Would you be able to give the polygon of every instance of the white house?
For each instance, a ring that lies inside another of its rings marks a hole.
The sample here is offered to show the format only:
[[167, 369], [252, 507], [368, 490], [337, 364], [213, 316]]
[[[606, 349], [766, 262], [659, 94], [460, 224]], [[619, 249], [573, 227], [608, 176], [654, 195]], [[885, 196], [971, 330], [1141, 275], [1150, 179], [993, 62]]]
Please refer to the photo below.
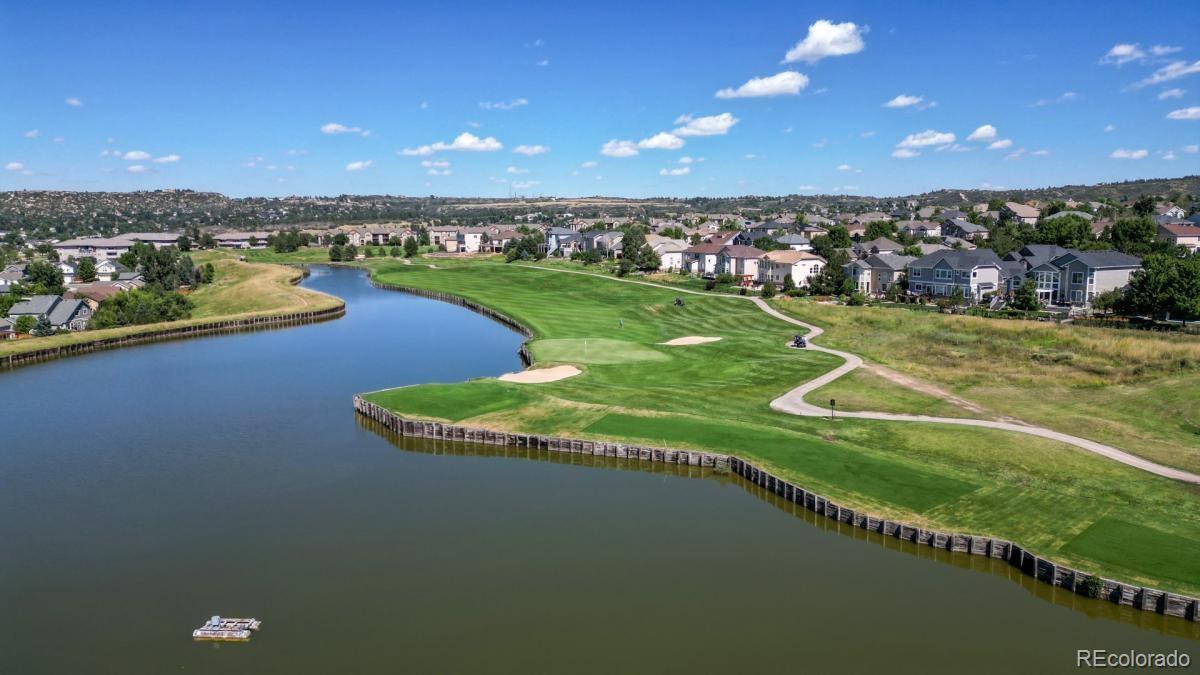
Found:
[[771, 251], [764, 254], [759, 262], [759, 281], [763, 283], [770, 282], [782, 289], [786, 279], [789, 275], [796, 287], [803, 287], [808, 285], [809, 278], [820, 274], [826, 262], [823, 258], [810, 252], [787, 249]]

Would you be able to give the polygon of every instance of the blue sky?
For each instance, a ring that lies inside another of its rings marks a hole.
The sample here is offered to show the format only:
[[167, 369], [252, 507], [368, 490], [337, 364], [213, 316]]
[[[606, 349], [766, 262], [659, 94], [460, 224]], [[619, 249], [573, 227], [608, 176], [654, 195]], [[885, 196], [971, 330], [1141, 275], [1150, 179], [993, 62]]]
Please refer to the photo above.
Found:
[[1200, 174], [1200, 2], [992, 3], [877, 2], [504, 3], [202, 3], [124, 2], [112, 9], [94, 3], [11, 2], [0, 5], [0, 189], [132, 190], [177, 187], [219, 191], [233, 196], [343, 193], [471, 196], [544, 195], [670, 196], [807, 193], [905, 194], [944, 187], [1024, 187]]

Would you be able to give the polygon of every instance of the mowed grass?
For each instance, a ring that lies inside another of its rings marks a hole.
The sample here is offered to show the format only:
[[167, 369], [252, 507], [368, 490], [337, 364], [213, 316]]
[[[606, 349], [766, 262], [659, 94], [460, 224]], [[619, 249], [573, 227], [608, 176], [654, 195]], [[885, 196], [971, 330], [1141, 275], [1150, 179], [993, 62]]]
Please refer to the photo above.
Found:
[[[1160, 463], [1200, 473], [1200, 339], [1194, 336], [991, 319], [883, 308], [830, 306], [798, 299], [779, 299], [772, 302], [782, 311], [827, 329], [820, 343], [847, 351], [937, 385], [992, 412], [1109, 444]], [[875, 410], [915, 412], [910, 408], [873, 407]]]
[[235, 260], [233, 255], [223, 252], [200, 252], [192, 255], [196, 264], [214, 263], [216, 278], [213, 284], [202, 286], [188, 296], [194, 305], [192, 317], [185, 320], [99, 330], [62, 333], [53, 336], [0, 342], [0, 356], [88, 342], [102, 339], [124, 337], [160, 330], [203, 324], [221, 320], [320, 310], [340, 305], [342, 300], [329, 295], [297, 287], [291, 283], [300, 274], [296, 269], [275, 265], [243, 263]]
[[[765, 315], [751, 303], [737, 297], [684, 295], [685, 307], [672, 305], [679, 291], [493, 261], [438, 260], [438, 269], [377, 261], [369, 265], [381, 282], [455, 293], [499, 310], [535, 330], [529, 345], [538, 365], [578, 363], [585, 373], [557, 382], [527, 386], [484, 379], [460, 384], [425, 385], [369, 394], [367, 398], [406, 415], [502, 430], [734, 453], [848, 506], [927, 527], [994, 536], [1019, 542], [1060, 563], [1182, 593], [1200, 594], [1200, 578], [1190, 577], [1168, 556], [1150, 558], [1139, 552], [1148, 542], [1113, 541], [1101, 547], [1068, 544], [1102, 518], [1113, 518], [1143, 529], [1153, 548], [1200, 545], [1200, 496], [1194, 487], [1157, 477], [1060, 443], [1006, 432], [939, 425], [795, 417], [770, 410], [770, 400], [841, 363], [832, 355], [784, 347], [796, 327]], [[668, 347], [658, 343], [687, 335], [720, 336], [722, 341], [687, 347]], [[928, 403], [915, 393], [902, 404], [910, 409]]]

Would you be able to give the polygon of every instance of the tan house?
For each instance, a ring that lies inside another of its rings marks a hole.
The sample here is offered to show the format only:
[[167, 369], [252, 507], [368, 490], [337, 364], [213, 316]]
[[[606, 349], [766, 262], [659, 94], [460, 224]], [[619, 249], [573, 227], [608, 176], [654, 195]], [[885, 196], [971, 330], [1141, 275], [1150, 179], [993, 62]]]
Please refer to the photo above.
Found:
[[1189, 251], [1194, 252], [1200, 249], [1200, 226], [1170, 223], [1158, 225], [1158, 239], [1175, 245], [1186, 247]]
[[850, 262], [844, 268], [847, 275], [855, 285], [856, 290], [866, 295], [881, 295], [898, 282], [904, 276], [907, 266], [917, 258], [910, 256], [905, 256], [893, 253], [871, 254], [865, 258]]
[[1041, 213], [1039, 209], [1028, 205], [1016, 202], [1006, 202], [1001, 212], [1006, 213], [1015, 221], [1022, 222], [1031, 225], [1036, 225]]
[[809, 278], [820, 274], [824, 268], [826, 261], [818, 255], [809, 252], [788, 249], [771, 251], [764, 254], [758, 264], [760, 283], [770, 282], [781, 289], [784, 285], [786, 279], [789, 275], [796, 287], [803, 287], [808, 285]]

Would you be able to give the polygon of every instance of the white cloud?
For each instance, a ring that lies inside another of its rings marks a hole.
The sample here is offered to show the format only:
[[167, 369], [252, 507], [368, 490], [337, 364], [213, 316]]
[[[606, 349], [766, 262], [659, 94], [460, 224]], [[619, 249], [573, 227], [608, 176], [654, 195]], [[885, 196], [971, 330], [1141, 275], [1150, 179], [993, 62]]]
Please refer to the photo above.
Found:
[[584, 162], [579, 166], [582, 168], [594, 168], [598, 166], [598, 162], [589, 160]]
[[546, 153], [550, 151], [549, 146], [539, 145], [519, 145], [513, 149], [514, 153], [530, 156], [538, 155]]
[[549, 65], [551, 60], [547, 59], [541, 59], [537, 61], [535, 65], [539, 66], [540, 67], [545, 67]]
[[126, 168], [127, 172], [137, 174], [144, 173], [147, 169], [142, 165], [132, 165]]
[[539, 181], [518, 181], [511, 184], [512, 188], [520, 190], [525, 189], [531, 188], [539, 184]]
[[1146, 55], [1137, 43], [1130, 44], [1124, 43], [1118, 43], [1111, 48], [1101, 60], [1100, 62], [1104, 64], [1109, 64], [1122, 65], [1128, 62], [1142, 60]]
[[1154, 56], [1164, 56], [1182, 51], [1182, 47], [1176, 46], [1153, 45], [1150, 50]]
[[892, 151], [892, 157], [896, 158], [905, 159], [916, 157], [921, 153], [907, 148], [900, 148]]
[[1046, 156], [1051, 155], [1049, 151], [1045, 149], [1040, 149], [1031, 152], [1030, 154], [1033, 156]]
[[848, 164], [842, 164], [837, 167], [837, 170], [842, 171], [849, 171], [854, 170], [852, 166]]
[[1174, 151], [1168, 151], [1162, 154], [1162, 160], [1172, 160], [1176, 159], [1176, 155]]
[[896, 147], [899, 148], [917, 148], [938, 145], [946, 145], [952, 143], [956, 140], [955, 134], [948, 132], [939, 132], [931, 129], [919, 133], [907, 135]]
[[674, 134], [680, 136], [702, 136], [723, 135], [727, 133], [731, 127], [740, 121], [730, 113], [726, 112], [717, 115], [700, 117], [694, 117], [690, 115], [682, 115], [675, 120], [675, 124], [682, 125], [674, 130]]
[[1192, 144], [1193, 145], [1188, 145], [1183, 148], [1183, 151], [1187, 153], [1192, 154], [1200, 153], [1200, 145]]
[[506, 173], [511, 174], [524, 174], [529, 173], [529, 170], [521, 168], [514, 166], [510, 166], [506, 168]]
[[1017, 160], [1023, 157], [1026, 153], [1025, 148], [1019, 148], [1005, 156], [1005, 160]]
[[690, 156], [683, 156], [678, 159], [677, 163], [686, 165], [705, 161], [703, 157], [698, 158], [694, 158]]
[[716, 91], [715, 97], [721, 99], [764, 97], [772, 97], [782, 95], [797, 95], [809, 84], [809, 78], [801, 73], [793, 71], [784, 71], [772, 76], [752, 78], [737, 88], [726, 88]]
[[181, 161], [181, 156], [176, 154], [170, 154], [153, 159], [153, 162], [158, 163], [175, 163]]
[[65, 99], [64, 103], [70, 106], [75, 107], [79, 107], [83, 105], [81, 99], [74, 97], [70, 97]]
[[984, 124], [971, 133], [967, 138], [968, 141], [988, 141], [994, 139], [997, 135], [997, 130], [992, 124]]
[[1176, 110], [1174, 110], [1166, 115], [1167, 119], [1178, 120], [1200, 120], [1200, 106], [1195, 106]]
[[854, 54], [862, 51], [865, 46], [863, 35], [868, 32], [867, 26], [860, 27], [852, 22], [835, 24], [828, 20], [822, 19], [810, 24], [806, 37], [786, 53], [784, 61], [789, 63], [799, 61], [813, 63], [828, 57]]
[[829, 144], [829, 140], [827, 138], [823, 138], [818, 141], [811, 144], [812, 147], [820, 149], [825, 147]]
[[421, 160], [420, 165], [425, 168], [447, 168], [452, 164], [446, 160]]
[[875, 136], [877, 132], [872, 130], [870, 131], [865, 131], [860, 134], [860, 137], [865, 138], [870, 138]]
[[361, 160], [348, 163], [345, 167], [345, 171], [351, 172], [364, 170], [372, 166], [373, 162], [372, 160]]
[[659, 132], [653, 136], [639, 141], [637, 145], [642, 149], [653, 149], [676, 150], [684, 146], [685, 141], [677, 136], [667, 132]]
[[286, 151], [286, 155], [293, 156], [298, 156], [305, 155], [309, 152], [304, 149], [290, 149]]
[[22, 171], [25, 169], [25, 165], [23, 163], [15, 161], [11, 161], [5, 165], [5, 169], [9, 171]]
[[1131, 159], [1135, 160], [1144, 158], [1148, 155], [1148, 151], [1144, 149], [1132, 150], [1127, 150], [1119, 147], [1110, 154], [1110, 158], [1119, 159]]
[[602, 147], [600, 153], [606, 156], [618, 158], [630, 157], [639, 154], [637, 147], [632, 141], [614, 139], [605, 143]]
[[954, 152], [971, 152], [974, 148], [957, 143], [953, 143], [948, 145], [943, 145], [936, 148], [935, 152], [941, 152], [945, 151]]
[[413, 148], [405, 148], [398, 153], [407, 156], [425, 156], [440, 151], [456, 151], [485, 152], [498, 151], [504, 146], [494, 137], [481, 138], [468, 132], [463, 132], [450, 143], [438, 142]]
[[1077, 93], [1075, 92], [1068, 91], [1053, 99], [1040, 99], [1031, 104], [1030, 107], [1039, 107], [1075, 101], [1079, 98]]
[[987, 150], [994, 150], [1005, 149], [1011, 147], [1013, 143], [1011, 139], [1001, 139], [995, 141], [988, 145]]
[[691, 168], [687, 166], [674, 168], [664, 168], [659, 171], [659, 174], [665, 176], [681, 176], [690, 174]]
[[1183, 97], [1185, 90], [1178, 88], [1171, 88], [1173, 89], [1168, 89], [1161, 92], [1157, 95], [1158, 100], [1178, 99]]
[[38, 129], [33, 129], [23, 133], [23, 137], [31, 139], [41, 137], [41, 131]]
[[1200, 59], [1190, 64], [1185, 61], [1175, 61], [1160, 68], [1150, 75], [1134, 85], [1135, 88], [1164, 83], [1190, 75], [1200, 73]]
[[444, 176], [447, 175], [451, 175], [452, 171], [451, 169], [442, 169], [430, 168], [426, 173], [431, 176], [436, 176], [440, 175]]
[[1103, 130], [1106, 133], [1110, 133], [1116, 129], [1115, 125], [1111, 124], [1106, 125]]
[[330, 123], [321, 126], [320, 131], [325, 134], [333, 135], [346, 134], [358, 134], [365, 137], [370, 135], [371, 131], [355, 126], [348, 126], [338, 123]]
[[495, 102], [480, 102], [479, 107], [486, 110], [510, 110], [527, 105], [530, 102], [524, 98], [516, 98], [509, 101]]
[[61, 136], [57, 136], [52, 139], [52, 142], [57, 143], [61, 143], [65, 142], [65, 138]]
[[884, 107], [893, 108], [900, 108], [918, 105], [924, 101], [924, 97], [904, 94], [901, 94], [888, 101], [884, 105]]
[[150, 159], [151, 155], [147, 152], [138, 150], [139, 151], [130, 151], [125, 153], [122, 157], [124, 160], [135, 161], [142, 161]]

